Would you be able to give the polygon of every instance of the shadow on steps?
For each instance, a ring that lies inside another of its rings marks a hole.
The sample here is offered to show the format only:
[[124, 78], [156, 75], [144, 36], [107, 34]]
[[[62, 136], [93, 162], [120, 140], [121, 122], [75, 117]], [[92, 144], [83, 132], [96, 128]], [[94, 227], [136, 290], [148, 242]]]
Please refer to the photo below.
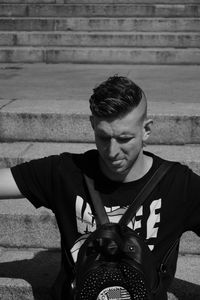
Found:
[[[41, 250], [34, 255], [32, 259], [23, 259], [23, 253], [21, 259], [18, 260], [0, 263], [0, 278], [21, 279], [28, 283], [28, 285], [22, 282], [23, 283], [18, 283], [19, 286], [14, 287], [14, 284], [10, 287], [2, 287], [2, 284], [0, 284], [0, 298], [4, 300], [1, 294], [1, 290], [4, 290], [4, 295], [6, 290], [11, 296], [13, 292], [8, 290], [14, 288], [19, 297], [15, 297], [12, 299], [18, 299], [22, 300], [24, 299], [51, 300], [50, 294], [51, 288], [55, 280], [59, 270], [60, 266], [60, 251], [50, 250]], [[11, 299], [10, 296], [4, 299]], [[4, 282], [6, 286], [6, 281], [4, 281]], [[28, 298], [26, 297], [28, 293]]]
[[[23, 259], [23, 253], [20, 258], [18, 255], [18, 260], [4, 262], [0, 263], [0, 281], [2, 277], [3, 278], [16, 279], [20, 279], [24, 280], [27, 284], [18, 282], [18, 286], [11, 285], [11, 286], [4, 281], [4, 287], [0, 282], [0, 295], [2, 300], [7, 299], [20, 299], [51, 300], [50, 292], [59, 270], [60, 266], [60, 254], [61, 254], [59, 250], [42, 250], [34, 254], [32, 259]], [[183, 300], [195, 300], [200, 299], [200, 285], [195, 284], [187, 281], [181, 280], [176, 278], [173, 283], [170, 289], [169, 294], [169, 299], [176, 300], [174, 299]], [[12, 288], [19, 295], [12, 297], [13, 292]], [[9, 293], [9, 297], [5, 295], [5, 291]]]
[[187, 281], [175, 278], [169, 292], [175, 296], [176, 297], [172, 299], [185, 300], [199, 300], [200, 298], [200, 285], [195, 284]]

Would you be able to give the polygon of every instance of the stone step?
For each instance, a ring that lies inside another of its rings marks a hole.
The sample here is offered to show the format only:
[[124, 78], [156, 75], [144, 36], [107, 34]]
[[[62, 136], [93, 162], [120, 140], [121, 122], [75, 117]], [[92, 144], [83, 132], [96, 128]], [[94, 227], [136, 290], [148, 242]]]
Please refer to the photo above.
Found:
[[[64, 152], [69, 152], [80, 153], [95, 148], [95, 145], [92, 143], [62, 143], [28, 142], [17, 142], [13, 143], [1, 143], [0, 150], [0, 168], [6, 167], [10, 167], [17, 164], [34, 159], [54, 154], [58, 154]], [[150, 151], [164, 158], [174, 161], [179, 161], [183, 164], [187, 165], [195, 172], [200, 175], [200, 145], [181, 145], [177, 146], [173, 145], [148, 145], [144, 150]]]
[[[150, 4], [154, 3], [159, 4], [198, 4], [198, 0], [153, 0], [155, 1], [149, 0], [119, 0], [93, 0], [82, 0], [81, 3], [90, 4], [98, 4], [120, 4], [118, 3], [125, 4]], [[7, 3], [13, 4], [17, 3], [22, 4], [30, 3], [31, 4], [41, 4], [45, 3], [52, 4], [80, 4], [80, 0], [0, 0], [0, 3], [4, 4], [2, 3], [9, 4]]]
[[0, 47], [0, 63], [73, 63], [82, 64], [80, 63], [89, 64], [128, 64], [163, 65], [200, 65], [200, 49], [198, 48], [184, 49], [164, 48], [125, 48], [103, 47], [99, 48], [95, 47], [47, 47], [43, 48], [39, 47], [9, 47]]
[[50, 46], [61, 47], [69, 46], [76, 47], [123, 47], [127, 48], [131, 47], [138, 48], [142, 47], [149, 48], [154, 47], [166, 48], [164, 47], [185, 48], [200, 48], [200, 33], [166, 33], [162, 32], [158, 33], [146, 33], [142, 32], [134, 33], [129, 33], [111, 32], [113, 33], [101, 32], [89, 33], [84, 31], [76, 32], [15, 32], [4, 32], [0, 31], [0, 46], [20, 46], [46, 47]]
[[[0, 132], [0, 141], [15, 141], [70, 142], [93, 142], [94, 138], [89, 119], [90, 112], [88, 106], [85, 101], [61, 100], [57, 101], [53, 100], [36, 100], [32, 101], [20, 100], [0, 100], [1, 109], [0, 110], [0, 121], [1, 125]], [[155, 144], [200, 144], [200, 103], [167, 103], [149, 102], [149, 117], [152, 117], [154, 121], [153, 132], [151, 137], [148, 143]]]
[[[15, 3], [22, 4], [49, 4], [64, 3], [64, 1], [62, 0], [0, 0], [0, 3], [3, 4], [17, 4]], [[196, 3], [194, 2], [188, 2], [191, 3]], [[166, 0], [162, 0], [164, 1]]]
[[[51, 211], [44, 208], [40, 208], [36, 210], [33, 206], [28, 200], [24, 199], [16, 199], [12, 200], [0, 200], [0, 206], [1, 210], [0, 211], [0, 246], [2, 247], [31, 248], [29, 247], [35, 248], [56, 249], [60, 248], [60, 236], [56, 221], [54, 215]], [[190, 244], [192, 249], [195, 248], [195, 241]]]
[[[50, 251], [42, 249], [9, 249], [1, 248], [0, 263], [1, 267], [0, 272], [0, 294], [1, 300], [48, 300], [52, 299], [50, 296], [50, 289], [55, 279], [59, 269], [60, 259], [60, 252], [56, 251]], [[185, 256], [179, 256], [176, 277], [168, 294], [168, 300], [195, 300], [200, 297], [199, 280], [200, 276], [199, 267], [199, 263], [200, 259], [199, 255], [187, 255]]]
[[50, 293], [50, 289], [54, 282], [59, 270], [60, 260], [60, 251], [53, 251], [45, 249], [10, 249], [0, 248], [0, 300], [51, 300]]
[[0, 16], [3, 17], [56, 17], [71, 17], [90, 16], [88, 17], [96, 16], [129, 17], [127, 16], [148, 17], [200, 17], [200, 7], [199, 3], [191, 4], [125, 4], [117, 4], [87, 4], [87, 3], [83, 5], [79, 3], [79, 4], [14, 4], [0, 4]]
[[98, 17], [94, 18], [90, 17], [74, 18], [71, 17], [67, 18], [54, 18], [50, 17], [36, 18], [29, 17], [19, 18], [21, 17], [16, 18], [2, 17], [0, 20], [0, 26], [1, 30], [8, 31], [76, 31], [80, 30], [91, 31], [118, 31], [122, 32], [126, 31], [161, 32], [200, 32], [200, 18], [132, 18], [128, 17], [126, 18], [123, 17], [119, 18], [102, 18]]
[[[56, 249], [60, 249], [60, 236], [55, 217], [51, 210], [49, 210], [43, 207], [36, 209], [34, 207], [27, 199], [10, 199], [8, 200], [0, 200], [0, 247], [23, 248], [33, 248]], [[180, 250], [180, 254], [184, 255], [189, 254], [200, 254], [200, 242], [199, 238], [192, 232], [188, 231], [181, 236]]]
[[[91, 64], [47, 64], [43, 63], [37, 64], [0, 64], [0, 94], [2, 99], [26, 99], [26, 101], [34, 101], [40, 99], [47, 101], [51, 99], [58, 101], [66, 99], [75, 101], [82, 100], [85, 102], [85, 106], [89, 105], [88, 101], [92, 93], [93, 88], [101, 82], [117, 73], [122, 76], [127, 76], [143, 88], [147, 96], [149, 102], [154, 101], [159, 103], [168, 102], [170, 107], [172, 102], [193, 103], [194, 107], [199, 102], [200, 88], [199, 82], [200, 74], [200, 65], [192, 65], [135, 65]], [[0, 107], [9, 103], [9, 100], [0, 100]]]

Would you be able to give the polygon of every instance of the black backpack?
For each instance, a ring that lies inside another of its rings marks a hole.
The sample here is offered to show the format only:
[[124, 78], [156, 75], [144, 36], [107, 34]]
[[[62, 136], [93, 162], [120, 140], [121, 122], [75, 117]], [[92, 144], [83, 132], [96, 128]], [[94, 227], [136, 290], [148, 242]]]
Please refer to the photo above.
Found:
[[134, 216], [141, 205], [157, 184], [164, 176], [171, 166], [171, 162], [164, 162], [156, 171], [152, 177], [126, 211], [118, 223], [110, 223], [99, 195], [95, 189], [92, 179], [85, 175], [85, 179], [87, 184], [97, 217], [97, 229], [90, 234], [80, 249], [75, 267], [75, 279], [73, 282], [73, 299], [78, 300], [131, 300], [135, 299], [140, 300], [153, 299], [159, 283], [159, 275], [154, 265], [151, 251], [145, 241], [135, 232], [127, 226]]

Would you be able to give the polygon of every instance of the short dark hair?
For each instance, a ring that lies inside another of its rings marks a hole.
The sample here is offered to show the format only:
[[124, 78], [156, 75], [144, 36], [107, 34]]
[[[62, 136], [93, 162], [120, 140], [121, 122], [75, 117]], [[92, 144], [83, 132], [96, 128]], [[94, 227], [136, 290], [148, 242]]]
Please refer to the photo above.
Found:
[[95, 88], [93, 89], [93, 93], [90, 98], [90, 108], [93, 115], [99, 117], [104, 117], [108, 118], [123, 115], [129, 112], [134, 108], [138, 106], [140, 102], [143, 97], [146, 99], [145, 95], [142, 89], [131, 80], [126, 77], [115, 75], [110, 77], [105, 81]]

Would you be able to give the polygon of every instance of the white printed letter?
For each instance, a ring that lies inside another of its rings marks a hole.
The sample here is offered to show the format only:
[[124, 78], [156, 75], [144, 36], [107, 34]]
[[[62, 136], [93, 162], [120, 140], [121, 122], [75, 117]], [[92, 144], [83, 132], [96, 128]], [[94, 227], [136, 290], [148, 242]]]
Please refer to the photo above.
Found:
[[160, 222], [160, 213], [158, 212], [156, 212], [156, 210], [161, 208], [161, 199], [159, 199], [152, 202], [150, 208], [150, 214], [149, 218], [147, 222], [147, 239], [152, 238], [156, 238], [157, 236], [158, 231], [158, 227], [155, 227], [155, 224]]

